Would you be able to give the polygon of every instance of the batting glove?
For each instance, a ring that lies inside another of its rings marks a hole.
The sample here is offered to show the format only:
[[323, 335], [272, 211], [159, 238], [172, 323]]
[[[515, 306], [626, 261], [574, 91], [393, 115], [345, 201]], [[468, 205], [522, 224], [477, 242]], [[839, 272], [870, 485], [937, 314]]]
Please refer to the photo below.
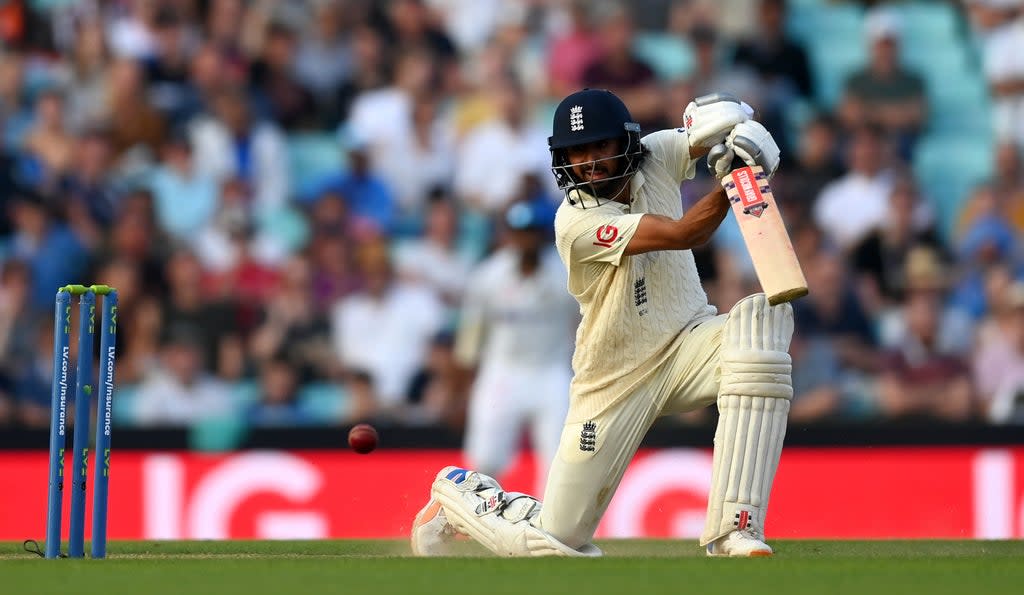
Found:
[[764, 126], [753, 119], [737, 124], [730, 132], [725, 142], [726, 147], [731, 150], [748, 166], [760, 165], [769, 178], [775, 174], [780, 162], [780, 151], [774, 139]]
[[735, 157], [734, 151], [726, 146], [723, 142], [711, 148], [707, 156], [707, 163], [710, 173], [717, 179], [721, 179], [730, 173], [733, 168], [732, 163]]
[[699, 97], [688, 104], [683, 113], [684, 128], [686, 129], [690, 146], [710, 147], [724, 142], [730, 130], [738, 124], [748, 121], [753, 115], [753, 110], [749, 105], [726, 93], [714, 93]]

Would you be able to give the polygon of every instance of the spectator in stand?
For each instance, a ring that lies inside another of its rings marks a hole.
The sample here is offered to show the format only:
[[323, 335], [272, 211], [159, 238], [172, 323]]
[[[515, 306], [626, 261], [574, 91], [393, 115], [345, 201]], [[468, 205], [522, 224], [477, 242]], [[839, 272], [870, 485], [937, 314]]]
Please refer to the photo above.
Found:
[[153, 106], [166, 113], [178, 111], [187, 98], [193, 40], [189, 33], [184, 15], [180, 14], [180, 8], [166, 3], [157, 9], [153, 31], [155, 43], [155, 53], [142, 61], [146, 85], [151, 94]]
[[270, 23], [259, 55], [252, 64], [250, 73], [251, 89], [264, 111], [282, 128], [289, 131], [301, 127], [313, 127], [318, 124], [316, 116], [318, 112], [315, 96], [297, 78], [293, 65], [296, 59], [299, 32], [284, 22], [275, 21]]
[[113, 152], [112, 138], [108, 130], [101, 128], [94, 128], [85, 131], [77, 140], [75, 150], [76, 157], [58, 184], [58, 193], [62, 197], [63, 217], [91, 252], [96, 249], [104, 242], [103, 235], [113, 222], [118, 200], [112, 168]]
[[912, 332], [910, 311], [907, 305], [910, 301], [910, 294], [924, 294], [935, 303], [939, 324], [934, 337], [935, 349], [946, 355], [965, 356], [974, 344], [973, 322], [969, 314], [954, 304], [949, 303], [949, 267], [935, 248], [919, 244], [910, 250], [902, 264], [904, 285], [900, 301], [877, 317], [878, 336], [882, 348], [897, 348], [905, 343]]
[[161, 295], [165, 290], [164, 262], [170, 247], [169, 240], [157, 225], [153, 197], [149, 191], [142, 189], [136, 189], [120, 196], [112, 227], [107, 232], [105, 240], [97, 252], [97, 260], [103, 262], [114, 258], [126, 260], [138, 270], [143, 293]]
[[160, 339], [160, 312], [159, 303], [152, 293], [148, 293], [143, 283], [141, 268], [133, 261], [125, 257], [115, 256], [103, 262], [97, 267], [95, 279], [118, 290], [118, 320], [116, 341], [117, 369], [115, 375], [118, 386], [132, 386], [141, 381], [145, 374], [157, 362]]
[[189, 128], [194, 155], [194, 162], [199, 169], [198, 173], [211, 176], [220, 183], [236, 178], [242, 180], [250, 189], [253, 199], [253, 209], [258, 214], [270, 214], [285, 206], [288, 199], [289, 175], [285, 138], [273, 123], [253, 119], [247, 97], [241, 89], [224, 89], [212, 99], [212, 115], [196, 119]]
[[695, 52], [696, 68], [691, 78], [695, 97], [717, 92], [726, 92], [744, 100], [756, 109], [760, 109], [763, 103], [761, 96], [762, 88], [755, 74], [745, 69], [735, 68], [725, 60], [726, 49], [725, 42], [716, 28], [702, 21], [698, 21], [690, 31], [689, 36]]
[[395, 252], [396, 271], [400, 278], [409, 282], [422, 283], [430, 287], [452, 308], [460, 303], [472, 263], [458, 248], [459, 214], [450, 196], [441, 188], [436, 188], [431, 194], [425, 216], [425, 228], [422, 236], [398, 243]]
[[391, 188], [384, 178], [375, 172], [371, 164], [371, 155], [372, 149], [370, 140], [353, 133], [343, 140], [347, 154], [348, 168], [325, 180], [313, 190], [312, 196], [317, 197], [329, 194], [340, 196], [346, 201], [346, 211], [365, 224], [369, 224], [377, 232], [385, 235], [391, 232], [397, 213], [397, 206], [395, 196]]
[[443, 23], [445, 33], [455, 45], [460, 55], [476, 55], [492, 37], [506, 12], [521, 10], [521, 3], [517, 1], [509, 2], [502, 0], [426, 0], [432, 20]]
[[446, 127], [439, 96], [424, 95], [417, 98], [413, 106], [411, 135], [407, 138], [408, 144], [394, 146], [391, 159], [378, 165], [378, 171], [394, 190], [396, 205], [402, 226], [399, 232], [407, 230], [422, 220], [427, 209], [428, 192], [433, 188], [449, 184], [453, 177], [455, 165], [455, 144], [450, 131]]
[[161, 327], [164, 334], [170, 329], [186, 327], [192, 330], [200, 347], [200, 365], [204, 371], [217, 371], [223, 347], [236, 338], [236, 334], [242, 331], [235, 307], [230, 301], [210, 299], [205, 292], [206, 287], [203, 269], [195, 254], [186, 248], [179, 248], [170, 257], [165, 266], [167, 291], [161, 305]]
[[400, 48], [394, 58], [394, 74], [386, 86], [366, 90], [355, 97], [351, 105], [347, 122], [341, 128], [342, 139], [361, 139], [369, 144], [371, 168], [375, 171], [385, 170], [393, 147], [409, 146], [412, 130], [414, 105], [420, 97], [433, 94], [437, 79], [437, 69], [430, 55], [420, 47]]
[[33, 304], [51, 304], [57, 288], [67, 284], [69, 279], [81, 279], [87, 268], [89, 257], [82, 242], [69, 227], [55, 218], [51, 199], [43, 196], [28, 188], [19, 188], [13, 198], [12, 219], [14, 231], [10, 238], [7, 256], [22, 260], [30, 267], [32, 281], [31, 300]]
[[294, 75], [301, 86], [311, 92], [319, 104], [326, 104], [333, 96], [334, 91], [350, 76], [353, 66], [353, 57], [344, 7], [340, 3], [322, 0], [316, 0], [311, 3], [310, 25], [303, 36], [299, 39], [292, 65]]
[[97, 19], [86, 19], [77, 24], [67, 70], [68, 86], [67, 102], [68, 122], [71, 130], [81, 131], [103, 120], [104, 112], [103, 108], [108, 79], [110, 56], [105, 39], [102, 22]]
[[455, 358], [453, 338], [450, 332], [441, 332], [431, 343], [425, 367], [414, 377], [410, 394], [410, 401], [413, 405], [410, 422], [418, 424], [443, 424], [450, 427], [462, 429], [465, 422], [464, 375]]
[[1014, 143], [1004, 142], [997, 145], [994, 177], [990, 184], [981, 186], [968, 198], [957, 220], [957, 235], [961, 236], [979, 219], [996, 214], [1019, 234], [1024, 233], [1024, 169], [1021, 165], [1020, 152]]
[[433, 291], [425, 287], [397, 281], [394, 276], [386, 239], [366, 240], [358, 249], [358, 265], [365, 282], [365, 288], [337, 302], [331, 311], [332, 339], [335, 353], [346, 370], [369, 373], [383, 415], [399, 420], [403, 419], [409, 408], [408, 395], [413, 377], [425, 366], [430, 342], [445, 325], [443, 305]]
[[790, 346], [790, 353], [793, 364], [793, 388], [794, 394], [789, 415], [790, 423], [795, 424], [811, 423], [836, 416], [842, 411], [843, 402], [840, 378], [842, 374], [836, 349], [828, 338], [820, 336], [805, 337], [800, 333], [795, 333]]
[[966, 422], [972, 417], [973, 393], [968, 361], [961, 353], [944, 349], [942, 338], [943, 289], [945, 280], [941, 270], [921, 259], [921, 270], [913, 271], [917, 265], [913, 254], [908, 264], [908, 286], [903, 309], [906, 331], [901, 341], [885, 352], [885, 361], [877, 387], [879, 412], [887, 419], [918, 418], [936, 419], [951, 422]]
[[24, 162], [20, 169], [32, 183], [41, 187], [53, 189], [59, 180], [69, 169], [73, 160], [75, 148], [75, 139], [65, 125], [64, 106], [64, 98], [62, 92], [55, 88], [41, 90], [35, 100], [32, 126], [26, 131], [21, 148], [23, 152]]
[[446, 92], [452, 92], [457, 88], [458, 72], [458, 56], [454, 45], [446, 33], [437, 25], [424, 0], [391, 0], [383, 11], [385, 19], [378, 19], [382, 36], [390, 46], [401, 48], [416, 48], [428, 54], [431, 60], [437, 64], [440, 85]]
[[157, 13], [160, 6], [157, 2], [129, 2], [108, 18], [108, 36], [112, 51], [117, 57], [126, 57], [132, 59], [145, 59], [155, 54], [156, 50], [155, 30]]
[[893, 187], [892, 156], [880, 128], [864, 124], [854, 131], [847, 152], [848, 173], [825, 186], [815, 200], [813, 211], [814, 220], [832, 242], [846, 252], [882, 223], [888, 211], [889, 199]]
[[289, 364], [295, 370], [299, 382], [303, 384], [321, 379], [338, 377], [336, 360], [331, 352], [329, 323], [325, 315], [310, 306], [313, 302], [312, 291], [312, 269], [308, 260], [302, 256], [295, 255], [288, 260], [281, 271], [281, 282], [271, 296], [261, 314], [262, 319], [252, 335], [249, 344], [249, 351], [257, 368], [279, 356], [286, 358]]
[[[513, 200], [520, 197], [524, 189], [525, 175], [534, 174], [545, 180], [554, 180], [550, 174], [551, 158], [547, 146], [547, 129], [530, 119], [523, 88], [520, 81], [508, 73], [500, 79], [491, 90], [491, 100], [497, 108], [497, 118], [489, 120], [470, 130], [459, 145], [455, 167], [454, 189], [461, 202], [469, 208], [490, 214], [499, 213]], [[554, 192], [553, 181], [547, 185]]]
[[226, 385], [208, 373], [203, 363], [205, 333], [199, 328], [185, 322], [177, 322], [166, 327], [161, 349], [159, 365], [151, 370], [139, 387], [134, 404], [133, 423], [142, 426], [172, 426], [189, 425], [208, 419], [220, 417], [233, 413], [230, 392]]
[[973, 378], [978, 391], [980, 415], [989, 421], [996, 423], [1024, 423], [1024, 340], [1024, 281], [1013, 281], [1007, 276], [1001, 276], [1006, 282], [993, 284], [992, 308], [979, 333], [979, 344], [973, 359]]
[[[1011, 142], [1003, 142], [998, 144], [996, 148], [995, 175], [993, 186], [1000, 195], [1010, 195], [1020, 192], [1024, 187], [1024, 167], [1022, 163], [1021, 148]], [[1024, 223], [1019, 226], [1024, 228]]]
[[217, 210], [219, 188], [216, 180], [210, 173], [196, 163], [193, 148], [187, 133], [181, 130], [169, 135], [162, 147], [160, 163], [152, 174], [150, 181], [158, 223], [162, 230], [178, 241], [187, 241], [195, 237], [197, 230], [202, 230], [209, 224]]
[[976, 189], [970, 200], [975, 218], [957, 238], [955, 247], [959, 275], [953, 290], [953, 302], [977, 320], [985, 314], [988, 307], [985, 291], [985, 277], [990, 267], [1004, 264], [1016, 271], [1021, 265], [1018, 252], [1020, 243], [1004, 212], [1002, 197], [996, 196], [990, 185], [982, 185]]
[[[345, 387], [348, 398], [345, 420], [352, 423], [371, 421], [381, 415], [380, 403], [375, 391], [373, 378], [369, 373], [359, 370], [351, 370], [345, 374]], [[386, 411], [382, 412], [387, 415]]]
[[992, 113], [993, 131], [999, 140], [1010, 142], [1020, 145], [1024, 144], [1024, 7], [1019, 3], [1008, 3], [1004, 2], [992, 7], [996, 12], [996, 20], [999, 24], [992, 27], [984, 39], [983, 52], [984, 73], [989, 83], [989, 89], [994, 101]]
[[[379, 195], [373, 200], [384, 201], [375, 209], [381, 212], [374, 217], [386, 216], [394, 233], [402, 233], [414, 228], [422, 217], [428, 190], [437, 185], [450, 183], [454, 167], [455, 148], [451, 132], [446, 127], [438, 96], [431, 93], [422, 93], [412, 97], [411, 113], [406, 114], [409, 118], [409, 127], [389, 140], [386, 158], [377, 159], [377, 140], [362, 137], [355, 129], [348, 129], [341, 139], [353, 154], [349, 162], [349, 169], [371, 167], [371, 176], [381, 188], [374, 192]], [[351, 207], [355, 214], [371, 205], [359, 206], [373, 197], [349, 196], [354, 190], [346, 191], [339, 186], [346, 177], [344, 173], [326, 182], [356, 202]], [[317, 184], [317, 191], [325, 186]]]
[[278, 354], [262, 363], [259, 369], [259, 400], [251, 405], [245, 415], [247, 423], [256, 427], [285, 427], [308, 426], [317, 421], [309, 412], [305, 411], [298, 399], [298, 391], [299, 387], [298, 376], [289, 359], [283, 354]]
[[757, 26], [752, 34], [738, 44], [733, 57], [733, 64], [738, 67], [745, 67], [757, 73], [762, 89], [759, 119], [779, 142], [782, 154], [789, 154], [786, 114], [797, 100], [807, 101], [812, 98], [813, 86], [807, 56], [802, 46], [789, 39], [785, 30], [787, 11], [787, 0], [760, 0], [758, 8]]
[[635, 33], [633, 19], [625, 4], [610, 2], [597, 13], [597, 39], [601, 53], [583, 70], [582, 83], [587, 88], [605, 88], [618, 95], [629, 108], [632, 115], [646, 132], [654, 131], [662, 114], [662, 101], [654, 71], [633, 52], [633, 45]]
[[870, 374], [877, 371], [880, 365], [875, 348], [877, 343], [871, 322], [850, 280], [843, 259], [833, 251], [823, 250], [810, 260], [803, 262], [810, 292], [808, 296], [793, 303], [795, 324], [807, 338], [827, 338], [832, 344], [839, 358], [840, 365], [845, 371], [850, 369]]
[[163, 107], [173, 130], [187, 126], [190, 121], [211, 109], [211, 101], [221, 89], [228, 86], [241, 85], [247, 82], [245, 76], [238, 74], [242, 69], [241, 65], [230, 62], [224, 51], [212, 44], [205, 44], [196, 49], [191, 55], [188, 77], [180, 90], [176, 90], [174, 101]]
[[280, 280], [280, 273], [277, 266], [270, 264], [258, 254], [260, 241], [257, 227], [248, 219], [240, 219], [228, 223], [222, 228], [227, 256], [224, 262], [227, 266], [215, 272], [207, 271], [205, 278], [210, 297], [222, 299], [233, 303], [239, 317], [238, 321], [243, 327], [243, 335], [252, 330], [261, 310], [277, 291]]
[[142, 153], [145, 160], [157, 155], [167, 131], [167, 124], [165, 118], [150, 102], [143, 73], [138, 63], [130, 59], [120, 58], [111, 65], [108, 75], [107, 94], [104, 121], [108, 123], [112, 134], [115, 154], [118, 161], [123, 161], [131, 152]]
[[390, 84], [391, 56], [389, 49], [376, 29], [368, 24], [355, 25], [352, 35], [353, 70], [349, 78], [343, 82], [336, 91], [334, 109], [328, 112], [328, 120], [332, 127], [350, 120], [352, 103], [361, 101], [363, 95], [385, 88]]
[[787, 100], [797, 97], [810, 100], [813, 92], [813, 85], [807, 57], [803, 47], [790, 39], [785, 30], [788, 9], [787, 0], [760, 0], [758, 8], [757, 26], [754, 34], [738, 43], [733, 57], [735, 64], [748, 66], [757, 72], [763, 83], [773, 88], [768, 94], [778, 100]]
[[909, 159], [916, 139], [927, 120], [928, 108], [924, 82], [920, 75], [906, 68], [900, 61], [900, 42], [902, 23], [897, 15], [886, 8], [876, 8], [865, 19], [865, 33], [870, 45], [870, 60], [867, 67], [851, 75], [845, 85], [845, 94], [839, 109], [840, 119], [849, 130], [866, 123], [871, 123], [878, 126], [895, 141], [899, 155], [904, 159]]
[[772, 184], [778, 196], [785, 197], [785, 215], [788, 223], [811, 219], [814, 201], [828, 184], [840, 177], [843, 171], [838, 152], [838, 136], [835, 122], [831, 116], [820, 114], [809, 119], [802, 128], [793, 159], [783, 159]]
[[[17, 419], [22, 427], [42, 429], [49, 426], [52, 391], [54, 338], [53, 325], [51, 318], [45, 315], [31, 319], [32, 338], [33, 342], [31, 351], [19, 361], [20, 366], [13, 376], [13, 393]], [[68, 416], [73, 418], [73, 402], [69, 402]], [[72, 346], [72, 356], [76, 357], [77, 346]]]
[[583, 87], [583, 78], [584, 70], [598, 59], [601, 49], [590, 11], [590, 3], [585, 0], [569, 0], [564, 7], [567, 22], [564, 29], [552, 37], [548, 50], [548, 78], [550, 86], [547, 93], [551, 97], [563, 97]]
[[17, 396], [17, 383], [24, 370], [34, 366], [38, 327], [46, 318], [37, 305], [30, 302], [32, 284], [30, 268], [23, 262], [16, 260], [9, 260], [2, 263], [0, 270], [0, 425], [5, 425], [15, 417], [15, 400]]
[[226, 53], [236, 54], [241, 52], [241, 39], [242, 29], [246, 20], [246, 3], [241, 0], [212, 0], [205, 3], [204, 10], [198, 16], [203, 30], [208, 41]]
[[869, 310], [875, 314], [902, 301], [907, 280], [904, 265], [911, 250], [916, 247], [927, 246], [941, 254], [943, 250], [940, 238], [933, 225], [921, 223], [922, 202], [914, 179], [907, 174], [897, 178], [889, 197], [888, 211], [881, 224], [872, 231], [853, 247], [850, 256], [853, 268], [859, 277], [859, 290]]
[[29, 96], [25, 87], [24, 56], [14, 51], [5, 48], [0, 54], [0, 133], [0, 139], [5, 149], [20, 148], [23, 137], [32, 124], [33, 118], [33, 110], [30, 105]]
[[319, 312], [326, 312], [338, 301], [360, 288], [363, 282], [354, 266], [352, 253], [355, 242], [373, 232], [349, 218], [347, 204], [339, 194], [327, 193], [319, 198], [312, 208], [310, 225], [312, 232], [308, 252], [312, 266], [313, 306]]

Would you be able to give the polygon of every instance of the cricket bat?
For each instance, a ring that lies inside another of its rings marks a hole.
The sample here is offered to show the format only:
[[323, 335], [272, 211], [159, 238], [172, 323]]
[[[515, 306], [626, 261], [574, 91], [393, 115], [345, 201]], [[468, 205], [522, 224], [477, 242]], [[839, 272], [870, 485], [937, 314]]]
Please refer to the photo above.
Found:
[[733, 211], [753, 262], [756, 274], [769, 303], [775, 305], [791, 301], [808, 294], [808, 287], [766, 176], [760, 166], [745, 166], [734, 170], [720, 181], [732, 205]]

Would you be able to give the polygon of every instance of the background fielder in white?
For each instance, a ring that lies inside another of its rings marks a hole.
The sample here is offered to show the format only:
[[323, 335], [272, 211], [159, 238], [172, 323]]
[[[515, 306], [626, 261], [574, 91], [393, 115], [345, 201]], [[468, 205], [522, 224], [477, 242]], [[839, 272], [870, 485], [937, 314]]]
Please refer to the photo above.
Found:
[[528, 433], [537, 464], [537, 489], [542, 490], [550, 461], [557, 449], [567, 409], [574, 335], [579, 318], [578, 305], [566, 291], [566, 271], [557, 254], [549, 245], [550, 219], [528, 203], [516, 203], [505, 213], [505, 245], [484, 261], [473, 273], [463, 305], [463, 314], [456, 339], [455, 354], [460, 366], [478, 369], [470, 396], [465, 443], [465, 455], [471, 467], [489, 475], [501, 475], [517, 454], [524, 431]]

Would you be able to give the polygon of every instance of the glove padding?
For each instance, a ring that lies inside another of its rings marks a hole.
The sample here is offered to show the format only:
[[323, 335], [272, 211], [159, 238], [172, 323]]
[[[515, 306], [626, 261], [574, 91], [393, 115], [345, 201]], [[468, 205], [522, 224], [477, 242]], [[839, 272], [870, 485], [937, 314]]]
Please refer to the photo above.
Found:
[[735, 157], [735, 153], [723, 143], [720, 143], [711, 148], [707, 156], [707, 165], [710, 172], [715, 178], [721, 180], [733, 170], [732, 163]]
[[780, 163], [780, 151], [774, 139], [764, 126], [755, 120], [747, 120], [736, 125], [729, 134], [725, 142], [725, 146], [732, 151], [748, 166], [760, 165], [769, 178], [773, 176]]
[[731, 129], [738, 124], [749, 120], [753, 115], [753, 110], [749, 105], [726, 93], [715, 93], [699, 97], [689, 103], [684, 111], [683, 120], [690, 146], [712, 147], [723, 142]]

